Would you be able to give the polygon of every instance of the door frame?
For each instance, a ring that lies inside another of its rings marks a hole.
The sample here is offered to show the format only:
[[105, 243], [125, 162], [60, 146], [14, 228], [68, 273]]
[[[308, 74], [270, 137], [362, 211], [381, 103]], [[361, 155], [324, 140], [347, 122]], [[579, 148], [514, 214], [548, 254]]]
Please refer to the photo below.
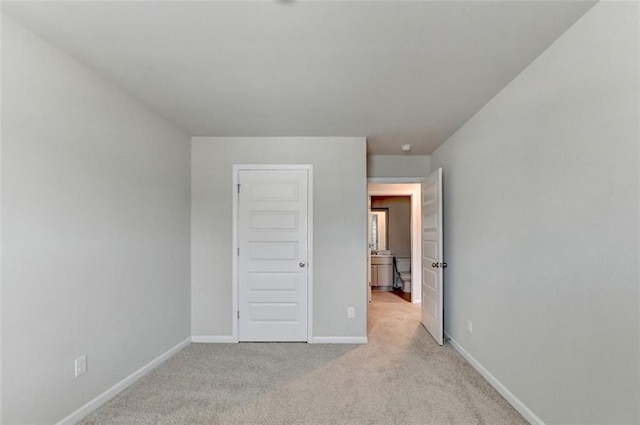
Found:
[[308, 222], [307, 231], [307, 271], [308, 275], [307, 286], [307, 342], [311, 343], [313, 339], [313, 268], [314, 264], [313, 255], [313, 176], [313, 165], [309, 164], [233, 164], [232, 169], [232, 253], [232, 337], [234, 342], [239, 342], [239, 322], [238, 318], [239, 306], [239, 274], [238, 270], [239, 264], [237, 252], [239, 248], [239, 203], [238, 188], [240, 171], [265, 170], [307, 170], [307, 218]]
[[370, 184], [415, 184], [419, 185], [424, 182], [425, 178], [367, 178], [367, 191], [369, 196], [411, 196], [411, 241], [412, 253], [411, 257], [412, 277], [412, 282], [411, 303], [416, 304], [421, 303], [421, 292], [422, 266], [421, 262], [422, 254], [421, 233], [422, 225], [421, 206], [421, 189], [418, 185], [412, 190], [400, 190], [390, 191], [386, 190], [372, 191], [368, 188]]

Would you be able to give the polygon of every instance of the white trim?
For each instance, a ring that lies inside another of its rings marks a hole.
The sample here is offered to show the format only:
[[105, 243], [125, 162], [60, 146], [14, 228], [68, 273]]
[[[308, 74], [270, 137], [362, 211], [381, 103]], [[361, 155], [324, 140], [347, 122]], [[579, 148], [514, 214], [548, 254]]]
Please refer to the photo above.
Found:
[[313, 165], [306, 165], [308, 179], [307, 180], [307, 194], [308, 206], [307, 210], [308, 218], [307, 253], [308, 257], [307, 264], [308, 273], [307, 292], [308, 299], [307, 312], [307, 321], [308, 325], [307, 334], [307, 342], [311, 341], [313, 337], [313, 281], [314, 269], [313, 246]]
[[[2, 176], [3, 174], [1, 165], [0, 166], [0, 317], [4, 317], [2, 310], [2, 284], [3, 286], [2, 278], [3, 274], [2, 269], [3, 269], [2, 242], [2, 216], [3, 212], [2, 201], [2, 189], [4, 186], [2, 182]], [[2, 423], [3, 401], [3, 394], [2, 390], [1, 379], [0, 380], [0, 424]], [[2, 351], [3, 353], [2, 344], [2, 333], [0, 329], [0, 377], [2, 377]], [[0, 164], [3, 164], [1, 160], [2, 156], [2, 139], [0, 136]], [[1, 64], [1, 58], [0, 61]]]
[[[3, 284], [2, 280], [3, 272], [3, 266], [2, 243], [2, 237], [3, 231], [2, 226], [3, 204], [2, 202], [3, 198], [3, 191], [2, 189], [4, 186], [2, 177], [4, 173], [1, 165], [2, 154], [3, 148], [2, 137], [0, 137], [0, 318], [5, 316], [2, 310], [2, 296], [3, 292], [2, 290]], [[0, 424], [2, 423], [3, 401], [2, 380], [0, 379]], [[2, 363], [3, 365], [2, 356], [3, 351], [2, 338], [2, 332], [0, 328], [0, 378], [2, 377]], [[0, 81], [0, 91], [2, 84]], [[0, 66], [2, 61], [0, 58]]]
[[381, 177], [371, 177], [366, 179], [368, 183], [385, 184], [401, 184], [422, 183], [426, 177], [421, 177], [401, 178], [393, 177], [395, 178]]
[[87, 403], [58, 422], [56, 425], [72, 425], [77, 423], [84, 418], [107, 402], [123, 390], [128, 387], [175, 354], [191, 343], [191, 338], [187, 338], [139, 369]]
[[212, 336], [204, 335], [197, 336], [191, 336], [191, 342], [196, 343], [238, 343], [237, 337], [230, 335], [226, 335], [220, 336], [216, 335]]
[[444, 332], [445, 337], [449, 339], [449, 343], [493, 386], [509, 403], [513, 407], [532, 425], [545, 425], [545, 423], [503, 384], [494, 376], [477, 360], [454, 339], [445, 331]]
[[362, 337], [342, 337], [337, 336], [333, 337], [314, 337], [309, 341], [314, 344], [368, 344], [368, 339], [366, 336]]
[[232, 254], [232, 309], [231, 313], [232, 321], [232, 338], [234, 338], [234, 342], [239, 342], [238, 319], [239, 304], [238, 297], [238, 267], [239, 267], [237, 251], [239, 248], [238, 232], [239, 220], [238, 214], [239, 214], [238, 208], [239, 200], [237, 187], [239, 183], [239, 173], [241, 166], [233, 165], [232, 188]]
[[307, 342], [311, 342], [313, 333], [313, 271], [314, 267], [313, 248], [313, 165], [309, 164], [234, 164], [232, 168], [233, 172], [232, 181], [232, 232], [233, 236], [232, 249], [232, 337], [235, 340], [227, 342], [239, 342], [238, 320], [237, 313], [239, 308], [238, 293], [238, 257], [236, 254], [239, 244], [238, 235], [239, 215], [238, 206], [239, 200], [237, 187], [239, 180], [239, 171], [244, 170], [307, 170], [308, 227], [307, 244], [307, 268], [308, 272], [307, 291], [307, 325]]

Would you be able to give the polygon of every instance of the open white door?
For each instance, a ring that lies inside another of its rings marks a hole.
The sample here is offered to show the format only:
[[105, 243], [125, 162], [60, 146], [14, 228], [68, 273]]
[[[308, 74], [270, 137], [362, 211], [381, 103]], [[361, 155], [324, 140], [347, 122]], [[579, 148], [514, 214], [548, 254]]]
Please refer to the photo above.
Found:
[[447, 266], [443, 259], [443, 236], [442, 213], [442, 168], [438, 168], [422, 184], [422, 294], [422, 323], [431, 334], [439, 345], [443, 345], [443, 268]]

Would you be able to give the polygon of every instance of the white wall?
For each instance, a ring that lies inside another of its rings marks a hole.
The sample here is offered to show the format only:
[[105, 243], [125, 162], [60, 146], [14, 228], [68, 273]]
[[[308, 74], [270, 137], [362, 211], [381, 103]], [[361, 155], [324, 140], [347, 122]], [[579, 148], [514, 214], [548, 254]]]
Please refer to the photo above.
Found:
[[[433, 167], [444, 167], [445, 260], [449, 263], [445, 276], [445, 330], [546, 424], [638, 424], [639, 377], [638, 210], [638, 116], [638, 4], [600, 2], [581, 19], [432, 155]], [[466, 330], [467, 319], [473, 319], [473, 334]]]
[[374, 178], [415, 177], [425, 177], [429, 175], [430, 171], [430, 157], [425, 155], [371, 155], [367, 157], [367, 177]]
[[[314, 290], [313, 325], [314, 337], [366, 337], [366, 266], [367, 196], [366, 167], [366, 138], [232, 138], [196, 137], [192, 140], [192, 326], [192, 334], [196, 336], [228, 336], [232, 334], [232, 164], [313, 164], [313, 197]], [[356, 308], [356, 319], [347, 319], [346, 312], [349, 305]]]
[[[4, 16], [2, 24], [2, 229], [2, 373], [3, 404], [2, 424], [53, 424], [190, 335], [189, 270], [189, 207], [189, 138], [66, 55]], [[74, 359], [85, 352], [88, 356], [88, 374], [74, 379]]]

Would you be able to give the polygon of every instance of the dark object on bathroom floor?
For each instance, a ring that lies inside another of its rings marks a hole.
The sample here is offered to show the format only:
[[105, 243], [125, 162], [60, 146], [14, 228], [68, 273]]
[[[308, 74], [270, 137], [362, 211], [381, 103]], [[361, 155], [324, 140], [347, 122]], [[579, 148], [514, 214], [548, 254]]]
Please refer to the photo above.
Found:
[[406, 293], [401, 290], [402, 289], [397, 289], [393, 288], [395, 289], [391, 292], [406, 301], [409, 302], [411, 302], [411, 293]]

